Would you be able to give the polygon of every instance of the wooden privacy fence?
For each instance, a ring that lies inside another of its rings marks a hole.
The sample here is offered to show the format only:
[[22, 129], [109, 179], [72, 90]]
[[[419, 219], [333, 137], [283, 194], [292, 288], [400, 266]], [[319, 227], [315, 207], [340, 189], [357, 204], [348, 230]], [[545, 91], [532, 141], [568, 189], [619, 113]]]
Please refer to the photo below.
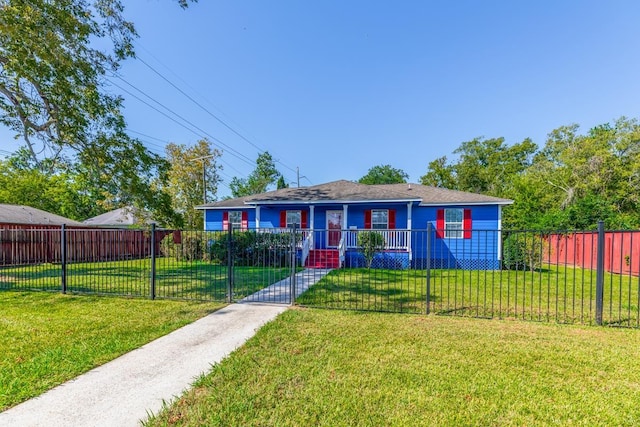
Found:
[[[548, 247], [545, 251], [545, 262], [556, 265], [570, 265], [590, 269], [597, 269], [598, 232], [572, 232], [562, 234], [558, 233], [548, 235], [547, 239]], [[612, 273], [640, 276], [640, 231], [609, 231], [604, 233], [604, 271]]]
[[[109, 260], [121, 260], [147, 257], [151, 255], [151, 232], [147, 230], [64, 227], [64, 232], [66, 244], [66, 260], [70, 262], [77, 261], [91, 262]], [[0, 229], [0, 265], [22, 265], [48, 263], [59, 263], [62, 259], [61, 255], [63, 228], [59, 226], [23, 226], [17, 225], [9, 226], [3, 225]], [[168, 232], [162, 231], [156, 231], [155, 253], [159, 254], [160, 242]]]

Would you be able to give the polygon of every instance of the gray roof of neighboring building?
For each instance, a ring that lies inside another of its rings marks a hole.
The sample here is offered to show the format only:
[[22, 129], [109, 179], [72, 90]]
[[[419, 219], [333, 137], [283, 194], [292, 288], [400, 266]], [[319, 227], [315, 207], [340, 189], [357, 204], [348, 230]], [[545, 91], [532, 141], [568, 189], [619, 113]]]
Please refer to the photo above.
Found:
[[83, 224], [79, 222], [54, 214], [38, 209], [27, 206], [6, 204], [0, 204], [0, 223], [9, 224], [22, 224], [45, 225], [54, 225], [58, 226], [62, 224], [76, 226], [82, 226]]
[[481, 204], [499, 204], [503, 205], [512, 204], [511, 200], [472, 193], [425, 186], [418, 184], [401, 184], [367, 185], [344, 180], [307, 187], [281, 189], [255, 195], [221, 201], [198, 206], [197, 209], [218, 208], [246, 208], [256, 204], [308, 204], [317, 202], [333, 203], [357, 203], [383, 201], [390, 202], [402, 201], [403, 202], [416, 201], [423, 205]]
[[118, 227], [134, 225], [140, 223], [149, 224], [153, 222], [146, 218], [144, 219], [139, 218], [134, 212], [132, 208], [125, 207], [113, 210], [88, 219], [82, 222], [86, 225], [99, 226], [120, 226]]

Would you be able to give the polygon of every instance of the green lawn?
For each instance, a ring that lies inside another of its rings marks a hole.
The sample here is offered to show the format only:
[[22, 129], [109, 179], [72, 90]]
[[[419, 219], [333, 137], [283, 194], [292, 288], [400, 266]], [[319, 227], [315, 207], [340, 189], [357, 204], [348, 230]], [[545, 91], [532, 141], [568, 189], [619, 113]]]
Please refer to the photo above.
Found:
[[575, 426], [635, 426], [640, 424], [640, 331], [632, 330], [501, 320], [470, 319], [438, 316], [421, 316], [308, 309], [294, 309], [286, 312], [260, 330], [247, 344], [216, 366], [176, 403], [148, 422], [149, 426], [181, 425], [188, 426], [225, 426], [229, 425], [262, 426], [545, 426], [552, 425]]
[[[550, 266], [540, 271], [446, 270], [431, 270], [430, 312], [481, 317], [514, 318], [531, 320], [589, 324], [595, 322], [596, 273], [591, 270], [563, 267]], [[297, 303], [307, 306], [379, 311], [426, 313], [426, 270], [339, 269], [333, 271], [307, 292], [297, 299]], [[638, 327], [640, 320], [638, 305], [640, 281], [638, 277], [605, 273], [603, 319], [605, 323]]]
[[58, 293], [1, 291], [0, 299], [0, 411], [36, 396], [51, 388], [210, 313], [222, 307], [221, 303], [211, 303], [176, 301], [154, 301], [142, 299], [63, 295]]
[[[68, 292], [110, 294], [145, 297], [150, 295], [151, 268], [149, 259], [83, 263], [69, 263], [67, 269], [67, 288]], [[203, 300], [226, 301], [228, 277], [228, 267], [219, 264], [201, 261], [177, 261], [171, 258], [158, 258], [156, 264], [156, 297], [161, 298], [181, 298]], [[0, 268], [0, 289], [22, 289], [61, 290], [61, 265], [48, 264]], [[290, 268], [234, 267], [234, 298], [245, 297], [290, 275]]]

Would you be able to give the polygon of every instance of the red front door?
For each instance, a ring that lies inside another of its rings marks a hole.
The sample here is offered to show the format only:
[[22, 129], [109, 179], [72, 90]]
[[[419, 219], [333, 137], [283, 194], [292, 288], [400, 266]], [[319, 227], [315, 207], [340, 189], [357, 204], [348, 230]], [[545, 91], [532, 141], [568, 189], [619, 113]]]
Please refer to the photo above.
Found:
[[327, 211], [327, 217], [328, 247], [336, 247], [339, 245], [341, 238], [341, 232], [343, 224], [343, 211]]

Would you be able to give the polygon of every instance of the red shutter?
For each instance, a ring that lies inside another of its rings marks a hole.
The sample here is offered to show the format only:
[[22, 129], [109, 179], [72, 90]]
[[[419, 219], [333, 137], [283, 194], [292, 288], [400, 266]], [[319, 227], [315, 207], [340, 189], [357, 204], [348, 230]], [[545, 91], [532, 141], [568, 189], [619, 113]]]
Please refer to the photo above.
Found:
[[180, 244], [182, 243], [181, 232], [180, 230], [174, 230], [173, 233], [173, 243], [176, 244]]
[[372, 214], [371, 210], [365, 210], [364, 213], [364, 228], [367, 229], [371, 229], [372, 227]]
[[282, 228], [286, 228], [287, 224], [286, 222], [287, 218], [287, 212], [286, 210], [282, 210], [280, 213], [280, 227]]
[[303, 229], [307, 229], [308, 227], [308, 213], [306, 210], [302, 210], [301, 213], [301, 228]]
[[440, 238], [444, 238], [445, 218], [445, 213], [444, 209], [439, 209], [437, 210], [436, 223], [436, 237]]
[[223, 219], [222, 224], [223, 230], [228, 230], [229, 228], [229, 213], [230, 212], [226, 211], [224, 212], [223, 213]]
[[466, 239], [470, 239], [472, 236], [472, 224], [471, 213], [471, 209], [464, 209], [464, 219], [463, 223], [464, 235], [463, 237]]
[[395, 229], [396, 227], [396, 210], [394, 209], [389, 209], [388, 212], [388, 228], [391, 229]]
[[248, 213], [247, 211], [243, 211], [242, 214], [241, 225], [241, 229], [243, 230], [247, 230], [248, 228]]

